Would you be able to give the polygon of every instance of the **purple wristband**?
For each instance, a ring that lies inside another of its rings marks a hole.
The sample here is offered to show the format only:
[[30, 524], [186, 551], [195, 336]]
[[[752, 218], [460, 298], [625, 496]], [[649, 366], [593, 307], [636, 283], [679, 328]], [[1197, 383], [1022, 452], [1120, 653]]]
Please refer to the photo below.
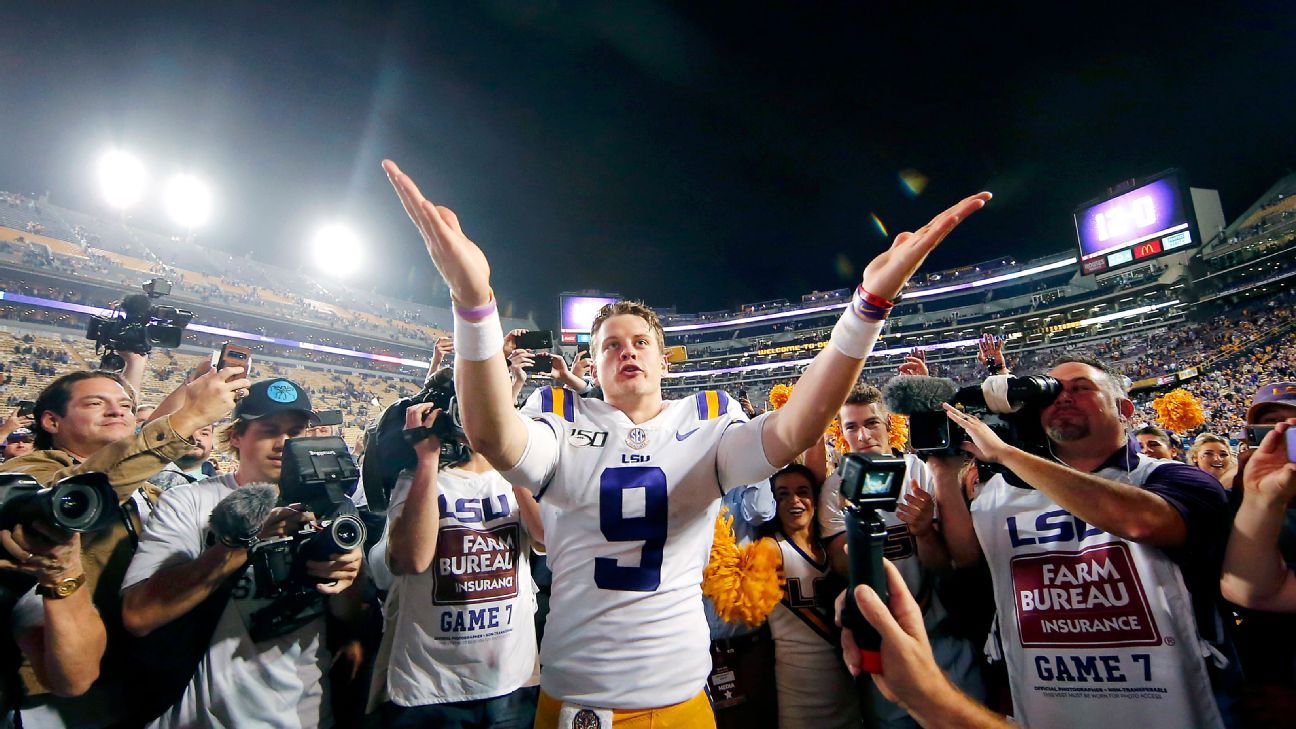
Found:
[[484, 305], [473, 308], [461, 308], [452, 298], [452, 308], [455, 316], [469, 322], [480, 322], [497, 311], [497, 302], [492, 292], [490, 300]]

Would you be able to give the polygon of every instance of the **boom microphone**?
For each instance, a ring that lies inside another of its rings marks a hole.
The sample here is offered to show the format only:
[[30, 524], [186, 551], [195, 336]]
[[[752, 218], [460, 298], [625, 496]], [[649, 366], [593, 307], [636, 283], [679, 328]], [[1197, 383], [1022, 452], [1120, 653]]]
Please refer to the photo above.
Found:
[[952, 400], [959, 391], [958, 385], [951, 379], [912, 375], [900, 375], [889, 380], [884, 387], [883, 396], [885, 404], [890, 411], [902, 415], [941, 412], [943, 404]]
[[267, 520], [278, 499], [279, 493], [278, 488], [271, 484], [259, 483], [239, 487], [217, 504], [209, 518], [209, 525], [219, 541], [231, 547], [250, 547], [255, 543], [257, 535]]

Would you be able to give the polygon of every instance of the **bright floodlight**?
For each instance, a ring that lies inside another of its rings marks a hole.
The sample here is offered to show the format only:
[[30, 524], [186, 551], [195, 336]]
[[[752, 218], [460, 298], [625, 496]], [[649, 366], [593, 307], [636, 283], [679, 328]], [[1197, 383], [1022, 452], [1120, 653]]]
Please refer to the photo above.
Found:
[[312, 255], [316, 265], [323, 271], [338, 277], [346, 277], [357, 271], [363, 262], [364, 254], [359, 237], [347, 226], [335, 223], [323, 226], [315, 234], [311, 241]]
[[119, 150], [110, 150], [101, 157], [98, 164], [97, 173], [101, 190], [108, 205], [114, 208], [123, 210], [137, 204], [143, 196], [147, 180], [145, 168], [139, 160], [128, 154]]
[[189, 175], [179, 175], [169, 180], [165, 193], [165, 204], [168, 214], [179, 224], [189, 230], [199, 227], [209, 220], [212, 209], [212, 197], [209, 188], [199, 180]]

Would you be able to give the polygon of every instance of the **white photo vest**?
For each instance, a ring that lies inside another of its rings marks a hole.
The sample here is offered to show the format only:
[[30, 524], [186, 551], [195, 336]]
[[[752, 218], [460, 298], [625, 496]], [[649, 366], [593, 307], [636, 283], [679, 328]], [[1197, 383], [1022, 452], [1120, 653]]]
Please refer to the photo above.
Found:
[[[1205, 665], [1206, 645], [1199, 635], [1191, 598], [1178, 567], [1160, 549], [1127, 541], [1080, 521], [1038, 490], [1015, 487], [996, 474], [971, 506], [976, 533], [991, 568], [1001, 640], [1010, 678], [1016, 720], [1024, 726], [1042, 728], [1191, 727], [1203, 729], [1223, 726]], [[1131, 470], [1107, 467], [1094, 475], [1139, 486], [1161, 462], [1139, 455]]]

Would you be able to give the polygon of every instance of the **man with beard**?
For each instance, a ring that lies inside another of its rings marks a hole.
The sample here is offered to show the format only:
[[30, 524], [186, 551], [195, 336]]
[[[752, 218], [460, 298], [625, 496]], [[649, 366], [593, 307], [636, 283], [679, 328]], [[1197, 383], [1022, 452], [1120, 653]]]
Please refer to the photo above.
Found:
[[1162, 726], [1224, 727], [1215, 687], [1224, 693], [1236, 675], [1225, 674], [1217, 582], [1229, 525], [1226, 494], [1218, 481], [1189, 465], [1148, 458], [1125, 433], [1134, 408], [1126, 393], [1124, 379], [1096, 358], [1078, 355], [1065, 357], [1048, 373], [1062, 383], [1062, 393], [1039, 414], [1052, 458], [1042, 458], [1005, 442], [981, 420], [946, 404], [947, 416], [970, 435], [963, 447], [981, 461], [1001, 466], [971, 506], [976, 536], [990, 566], [998, 615], [998, 637], [1008, 666], [1016, 721], [1024, 725], [1059, 727]]
[[211, 424], [194, 432], [192, 439], [195, 445], [182, 456], [178, 458], [148, 481], [165, 491], [177, 486], [200, 481], [208, 476], [202, 468], [212, 453], [214, 428]]

